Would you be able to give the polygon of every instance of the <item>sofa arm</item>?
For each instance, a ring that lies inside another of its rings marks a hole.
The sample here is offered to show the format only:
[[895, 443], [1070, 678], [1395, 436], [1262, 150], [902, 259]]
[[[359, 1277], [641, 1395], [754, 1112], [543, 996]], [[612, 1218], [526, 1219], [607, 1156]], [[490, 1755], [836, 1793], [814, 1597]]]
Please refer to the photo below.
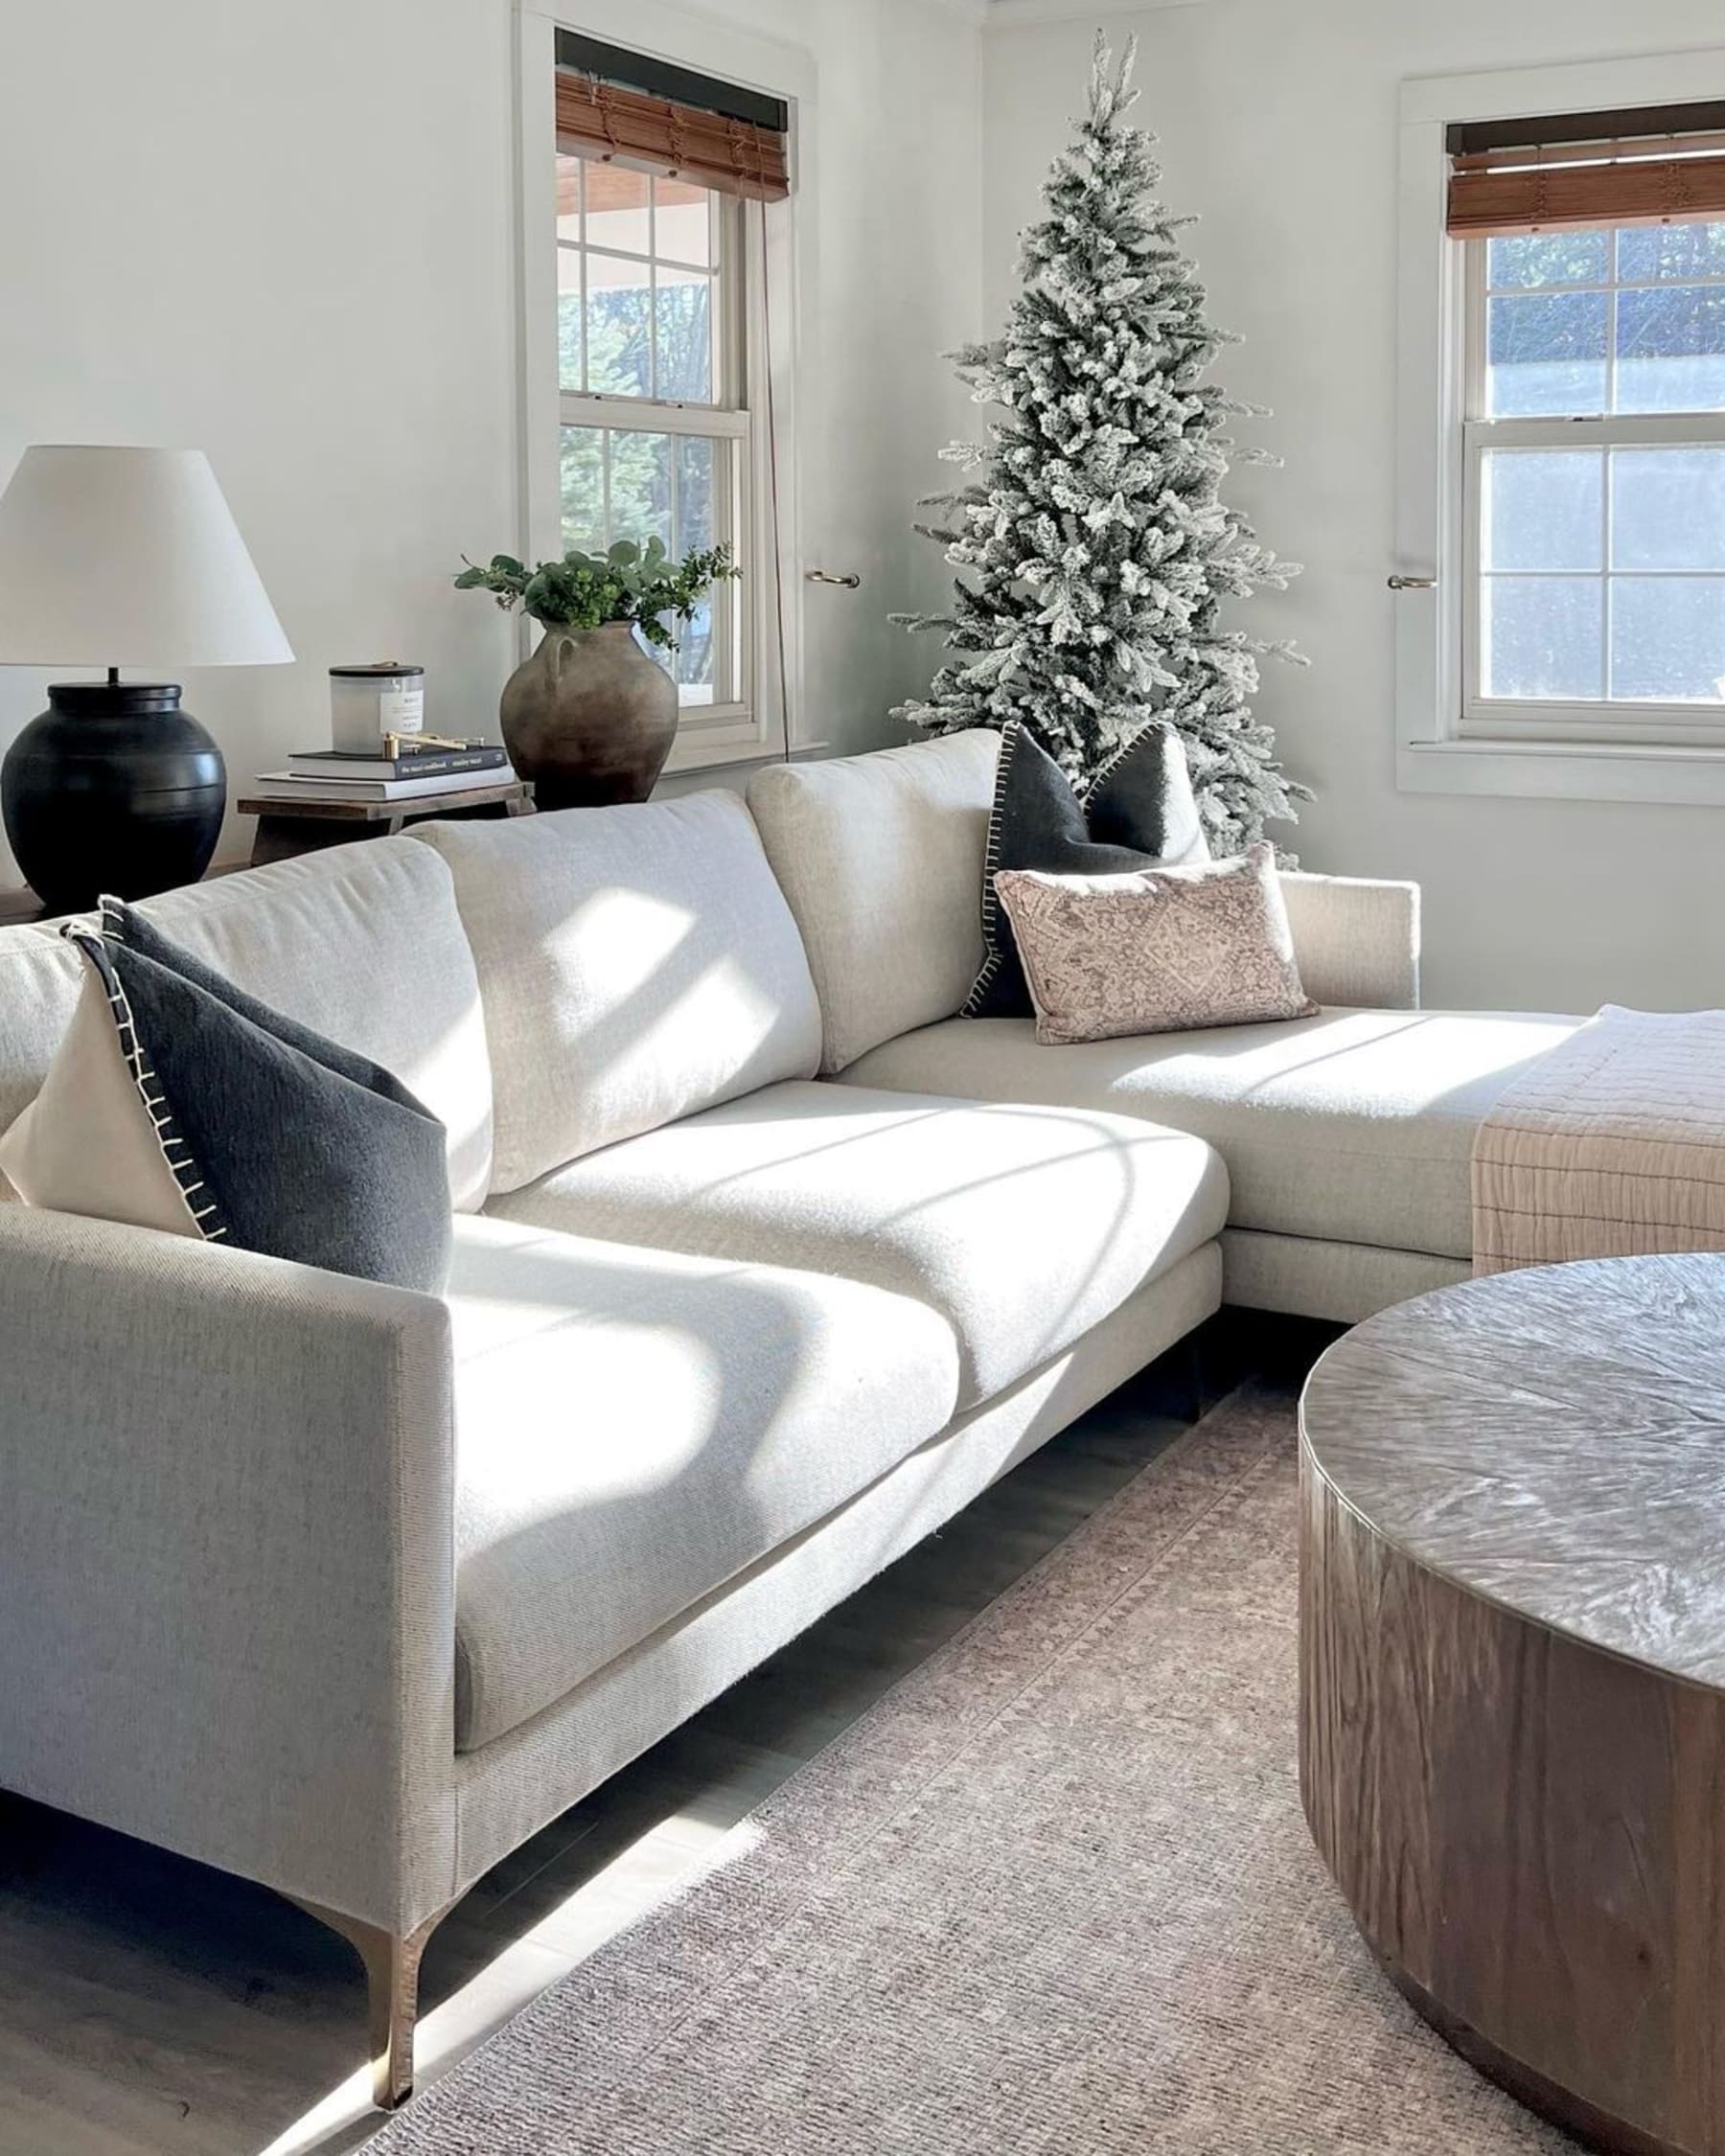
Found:
[[1322, 1005], [1414, 1010], [1419, 1007], [1419, 886], [1411, 883], [1371, 881], [1283, 871], [1279, 879], [1292, 932], [1296, 958], [1306, 992]]
[[402, 1934], [452, 1892], [452, 1447], [448, 1315], [440, 1300], [186, 1238], [0, 1203], [0, 1785]]

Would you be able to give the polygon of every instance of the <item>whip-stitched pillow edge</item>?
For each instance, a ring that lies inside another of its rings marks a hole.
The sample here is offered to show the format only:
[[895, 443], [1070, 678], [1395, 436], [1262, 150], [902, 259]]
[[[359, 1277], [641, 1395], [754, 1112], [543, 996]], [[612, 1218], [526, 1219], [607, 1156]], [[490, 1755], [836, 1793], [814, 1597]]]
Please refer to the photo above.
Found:
[[987, 825], [982, 883], [981, 922], [985, 959], [959, 1012], [960, 1017], [978, 1017], [983, 999], [1006, 958], [998, 937], [999, 903], [995, 889], [995, 876], [999, 863], [1001, 818], [1012, 758], [1022, 731], [1022, 722], [1013, 721], [1001, 730], [993, 795]]
[[147, 1060], [125, 987], [108, 953], [107, 944], [123, 942], [123, 916], [118, 900], [104, 894], [99, 901], [100, 931], [95, 933], [81, 922], [68, 922], [59, 932], [79, 949], [99, 976], [112, 1013], [122, 1056], [150, 1123], [164, 1161], [198, 1234], [207, 1242], [229, 1238], [229, 1226], [218, 1203], [210, 1190], [183, 1135], [153, 1067]]

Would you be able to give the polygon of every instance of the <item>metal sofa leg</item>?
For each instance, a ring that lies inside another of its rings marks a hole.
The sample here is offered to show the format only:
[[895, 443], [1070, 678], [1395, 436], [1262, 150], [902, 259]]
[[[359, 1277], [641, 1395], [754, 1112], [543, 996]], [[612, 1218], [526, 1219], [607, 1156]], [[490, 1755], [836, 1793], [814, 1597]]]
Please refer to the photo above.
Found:
[[425, 1947], [448, 1910], [439, 1911], [405, 1937], [299, 1897], [290, 1897], [309, 1914], [344, 1938], [358, 1954], [366, 1973], [374, 2100], [380, 2109], [392, 2110], [404, 2103], [414, 2091], [414, 2043], [420, 1965]]

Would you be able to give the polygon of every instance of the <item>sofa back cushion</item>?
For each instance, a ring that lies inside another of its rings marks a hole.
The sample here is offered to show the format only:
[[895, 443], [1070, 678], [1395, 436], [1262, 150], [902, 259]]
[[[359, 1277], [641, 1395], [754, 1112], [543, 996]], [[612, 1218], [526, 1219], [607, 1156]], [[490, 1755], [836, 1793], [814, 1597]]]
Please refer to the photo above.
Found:
[[957, 1013], [984, 959], [980, 916], [985, 841], [1000, 736], [991, 729], [974, 729], [894, 749], [816, 763], [768, 767], [751, 779], [748, 797], [770, 860], [800, 929], [819, 998], [823, 1023], [822, 1070], [834, 1074], [884, 1041]]
[[[84, 968], [78, 952], [53, 931], [31, 926], [0, 929], [0, 1132], [10, 1127], [38, 1093], [78, 1004]], [[8, 1181], [0, 1175], [0, 1201], [15, 1201], [16, 1194]]]
[[796, 926], [770, 869], [749, 814], [735, 794], [711, 791], [659, 803], [556, 812], [502, 823], [426, 823], [413, 834], [448, 862], [478, 970], [492, 1056], [497, 1122], [493, 1190], [508, 1192], [582, 1155], [780, 1080], [813, 1076], [819, 1057], [820, 1014]]
[[[273, 1009], [391, 1071], [447, 1126], [451, 1196], [457, 1210], [477, 1210], [491, 1186], [492, 1089], [478, 982], [446, 864], [427, 850], [399, 837], [350, 845], [210, 881], [142, 903], [138, 910], [182, 947]], [[80, 961], [55, 931], [29, 928], [0, 934], [0, 1123], [9, 1124], [38, 1089], [77, 1000]]]

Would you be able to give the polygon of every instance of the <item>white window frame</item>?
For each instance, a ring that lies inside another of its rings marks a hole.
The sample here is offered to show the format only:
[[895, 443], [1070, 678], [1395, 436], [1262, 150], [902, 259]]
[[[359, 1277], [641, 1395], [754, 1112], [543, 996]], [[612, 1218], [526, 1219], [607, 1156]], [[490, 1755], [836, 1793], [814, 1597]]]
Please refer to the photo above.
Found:
[[1412, 81], [1403, 84], [1399, 192], [1398, 411], [1394, 576], [1411, 582], [1389, 602], [1395, 608], [1397, 783], [1401, 791], [1725, 805], [1725, 715], [1699, 704], [1622, 706], [1487, 701], [1470, 695], [1467, 669], [1478, 645], [1479, 558], [1473, 503], [1478, 459], [1486, 446], [1584, 441], [1662, 442], [1725, 439], [1725, 423], [1683, 414], [1587, 420], [1482, 421], [1479, 280], [1484, 279], [1484, 245], [1450, 241], [1445, 232], [1448, 125], [1538, 112], [1590, 111], [1725, 97], [1725, 48]]
[[[1717, 702], [1683, 702], [1490, 699], [1479, 688], [1483, 649], [1483, 464], [1489, 450], [1536, 450], [1725, 445], [1725, 413], [1613, 414], [1591, 417], [1561, 415], [1494, 419], [1485, 417], [1487, 364], [1486, 240], [1464, 242], [1463, 292], [1465, 351], [1462, 434], [1462, 680], [1457, 737], [1463, 741], [1529, 741], [1622, 744], [1643, 746], [1725, 746], [1725, 707]], [[1601, 581], [1610, 559], [1611, 489], [1608, 478], [1601, 488]], [[1725, 591], [1725, 573], [1708, 578]]]
[[[804, 343], [798, 253], [800, 230], [815, 221], [813, 160], [803, 150], [816, 93], [812, 59], [798, 48], [702, 22], [659, 0], [583, 0], [578, 23], [568, 0], [515, 0], [517, 80], [518, 499], [520, 553], [531, 562], [562, 556], [561, 430], [567, 404], [613, 410], [617, 426], [727, 437], [736, 441], [743, 578], [730, 588], [747, 700], [724, 705], [684, 705], [667, 770], [670, 776], [777, 756], [810, 747], [802, 722], [802, 625], [796, 405], [797, 353]], [[556, 31], [560, 26], [778, 96], [791, 106], [792, 200], [740, 206], [741, 271], [724, 304], [738, 310], [723, 333], [747, 356], [740, 415], [716, 406], [563, 392], [558, 356], [555, 135]]]

